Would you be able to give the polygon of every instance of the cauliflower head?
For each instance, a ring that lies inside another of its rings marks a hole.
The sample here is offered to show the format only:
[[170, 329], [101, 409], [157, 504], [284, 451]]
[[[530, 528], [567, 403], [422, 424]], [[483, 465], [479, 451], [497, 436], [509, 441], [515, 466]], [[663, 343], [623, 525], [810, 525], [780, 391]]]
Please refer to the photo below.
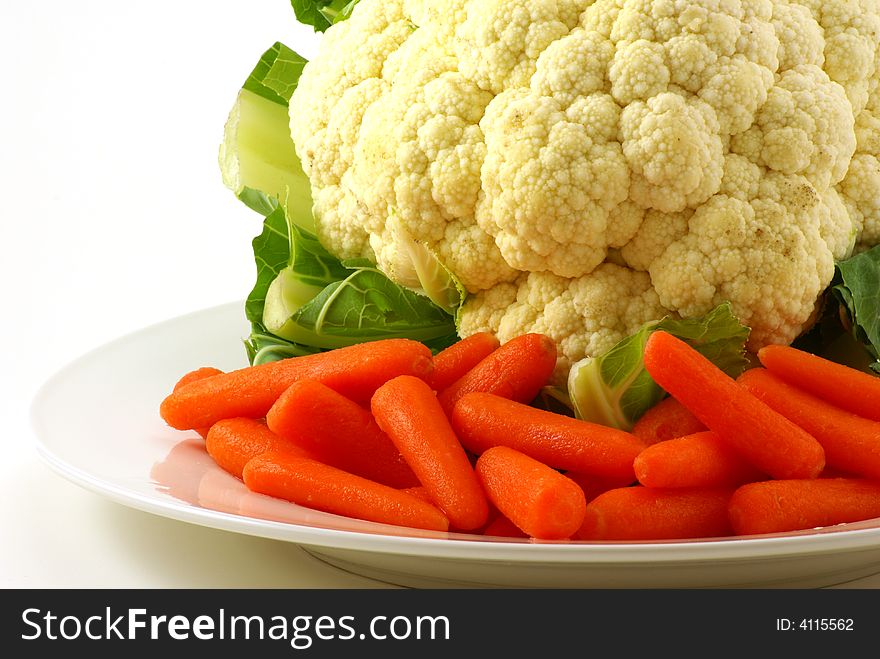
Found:
[[601, 353], [644, 323], [666, 315], [697, 316], [726, 301], [751, 332], [749, 347], [791, 342], [809, 323], [819, 297], [832, 278], [834, 261], [880, 242], [880, 0], [361, 0], [350, 19], [327, 29], [318, 55], [306, 66], [290, 104], [292, 138], [312, 187], [318, 238], [340, 258], [370, 258], [390, 277], [406, 285], [403, 241], [414, 237], [438, 257], [471, 294], [460, 313], [461, 335], [491, 330], [503, 341], [523, 332], [540, 331], [554, 338], [560, 347], [560, 372], [575, 360]]

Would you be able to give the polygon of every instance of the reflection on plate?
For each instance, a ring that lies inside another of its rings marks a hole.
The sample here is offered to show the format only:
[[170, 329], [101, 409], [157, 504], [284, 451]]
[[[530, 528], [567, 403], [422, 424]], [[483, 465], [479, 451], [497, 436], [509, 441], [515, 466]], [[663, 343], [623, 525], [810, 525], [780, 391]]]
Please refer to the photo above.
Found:
[[131, 334], [88, 354], [63, 369], [44, 385], [34, 401], [32, 415], [41, 454], [54, 469], [74, 482], [126, 505], [167, 517], [221, 529], [297, 543], [322, 560], [352, 572], [401, 585], [575, 588], [790, 587], [816, 587], [842, 582], [880, 572], [880, 519], [813, 531], [755, 537], [681, 542], [628, 543], [540, 542], [423, 531], [366, 522], [315, 511], [248, 491], [240, 481], [220, 470], [206, 454], [200, 437], [167, 428], [158, 415], [159, 403], [182, 373], [209, 364], [227, 371], [245, 365], [241, 339], [248, 331], [239, 302], [189, 314]]

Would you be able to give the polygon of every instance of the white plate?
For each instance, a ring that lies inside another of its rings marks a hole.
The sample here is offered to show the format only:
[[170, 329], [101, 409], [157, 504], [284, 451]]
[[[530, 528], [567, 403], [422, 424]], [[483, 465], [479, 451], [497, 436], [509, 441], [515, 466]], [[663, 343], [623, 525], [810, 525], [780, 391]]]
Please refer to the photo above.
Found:
[[44, 385], [33, 402], [32, 417], [41, 454], [57, 472], [76, 483], [126, 505], [167, 517], [221, 529], [297, 543], [317, 557], [346, 570], [393, 583], [410, 586], [637, 588], [827, 586], [880, 572], [880, 519], [808, 532], [759, 537], [681, 542], [589, 543], [556, 543], [482, 538], [478, 536], [419, 531], [359, 521], [312, 510], [248, 491], [241, 482], [219, 469], [205, 453], [201, 439], [193, 433], [173, 431], [158, 417], [159, 404], [182, 374], [205, 364], [228, 370], [246, 365], [241, 339], [249, 332], [239, 302], [197, 312], [143, 329], [89, 353], [60, 371]]

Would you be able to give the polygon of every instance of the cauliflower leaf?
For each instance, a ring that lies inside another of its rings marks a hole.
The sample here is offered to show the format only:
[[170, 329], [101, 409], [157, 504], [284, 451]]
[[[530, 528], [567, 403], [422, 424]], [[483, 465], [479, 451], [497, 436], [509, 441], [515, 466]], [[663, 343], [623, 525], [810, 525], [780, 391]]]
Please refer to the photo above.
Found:
[[252, 325], [252, 334], [245, 343], [249, 361], [253, 364], [386, 338], [408, 338], [423, 342], [435, 351], [447, 346], [457, 340], [454, 318], [427, 298], [393, 282], [368, 262], [342, 262], [325, 250], [316, 237], [289, 220], [283, 206], [277, 204], [265, 218], [262, 233], [252, 241], [257, 269], [257, 280], [245, 303], [246, 316]]
[[870, 368], [880, 374], [880, 247], [875, 247], [869, 250], [837, 264], [837, 284], [832, 287], [833, 293], [839, 301], [847, 318], [853, 337], [864, 346], [873, 359]]
[[295, 152], [288, 125], [288, 102], [297, 85], [306, 60], [280, 42], [276, 43], [263, 54], [258, 63], [241, 88], [227, 120], [219, 155], [219, 163], [224, 183], [247, 205], [263, 215], [268, 215], [274, 208], [268, 198], [273, 198], [288, 208], [289, 215], [300, 225], [309, 230], [314, 229], [310, 183]]
[[291, 4], [297, 19], [301, 23], [312, 26], [316, 32], [323, 32], [332, 25], [348, 18], [359, 0], [291, 0]]

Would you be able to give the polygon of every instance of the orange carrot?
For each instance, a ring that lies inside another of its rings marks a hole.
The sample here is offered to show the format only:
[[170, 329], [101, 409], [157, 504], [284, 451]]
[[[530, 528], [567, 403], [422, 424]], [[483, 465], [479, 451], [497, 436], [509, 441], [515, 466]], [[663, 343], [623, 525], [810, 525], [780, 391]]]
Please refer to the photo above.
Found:
[[746, 389], [769, 406], [814, 436], [824, 448], [827, 465], [857, 475], [880, 479], [880, 423], [848, 412], [791, 385], [778, 378], [766, 369], [756, 368], [745, 372], [737, 381]]
[[599, 495], [609, 490], [633, 485], [635, 478], [604, 478], [588, 474], [580, 473], [572, 471], [567, 471], [564, 475], [573, 481], [580, 487], [583, 492], [587, 502], [591, 501]]
[[420, 499], [433, 505], [433, 501], [431, 498], [430, 494], [426, 488], [422, 486], [414, 486], [412, 487], [400, 488], [400, 491]]
[[569, 538], [580, 526], [583, 520], [586, 502], [582, 491], [575, 483], [550, 467], [516, 450], [502, 446], [487, 449], [477, 460], [476, 472], [485, 492], [500, 512], [528, 535], [537, 539], [555, 540]]
[[634, 470], [639, 481], [643, 486], [659, 488], [705, 488], [731, 486], [768, 478], [742, 457], [726, 442], [711, 431], [703, 431], [682, 437], [672, 439], [650, 446], [639, 454], [634, 461]]
[[695, 417], [688, 409], [672, 396], [668, 396], [650, 408], [637, 420], [632, 429], [632, 433], [638, 437], [647, 445], [687, 435], [706, 430], [706, 426]]
[[761, 471], [775, 478], [812, 478], [817, 476], [824, 466], [825, 458], [821, 444], [812, 436], [756, 398], [688, 344], [664, 331], [655, 331], [649, 337], [644, 350], [645, 367], [656, 383], [676, 398], [692, 412], [697, 418]]
[[243, 471], [244, 482], [252, 491], [288, 500], [310, 508], [364, 520], [409, 527], [441, 531], [448, 531], [448, 520], [437, 508], [415, 497], [395, 489], [307, 458], [297, 457], [282, 453], [264, 453], [248, 462]]
[[[223, 371], [213, 367], [201, 367], [187, 373], [179, 379], [172, 389], [176, 391], [183, 386], [192, 382], [223, 373]], [[210, 426], [194, 429], [203, 439], [207, 437]]]
[[206, 437], [205, 446], [208, 453], [220, 467], [236, 477], [241, 478], [244, 466], [252, 458], [269, 451], [290, 453], [294, 455], [309, 456], [308, 452], [272, 432], [263, 422], [248, 418], [238, 417], [219, 421], [212, 425]]
[[432, 498], [448, 517], [451, 525], [460, 530], [473, 530], [485, 524], [488, 514], [488, 503], [466, 454], [453, 431], [433, 391], [423, 380], [412, 376], [400, 376], [389, 381], [377, 389], [371, 401], [372, 412], [380, 428], [388, 435]]
[[858, 370], [788, 346], [771, 345], [758, 350], [758, 357], [763, 366], [776, 376], [788, 383], [851, 413], [880, 422], [880, 377], [875, 376]]
[[740, 487], [734, 492], [729, 505], [729, 512], [734, 531], [738, 534], [744, 535], [783, 532], [828, 526], [880, 517], [880, 482], [865, 479], [849, 478], [774, 480], [747, 484]]
[[315, 459], [348, 472], [397, 488], [416, 486], [420, 483], [391, 440], [378, 426], [369, 411], [319, 382], [312, 380], [301, 380], [291, 385], [272, 406], [266, 416], [267, 425], [275, 433], [308, 450]]
[[500, 344], [494, 334], [487, 332], [479, 332], [463, 339], [443, 350], [434, 356], [434, 370], [430, 377], [427, 381], [435, 391], [443, 391], [498, 348]]
[[733, 489], [664, 489], [636, 486], [610, 490], [598, 496], [587, 505], [583, 524], [575, 534], [575, 538], [583, 540], [643, 540], [684, 539], [728, 536], [732, 533], [728, 516], [728, 503]]
[[518, 538], [528, 538], [529, 536], [525, 533], [506, 517], [499, 513], [483, 530], [483, 535], [488, 536]]
[[255, 418], [262, 418], [281, 394], [294, 382], [305, 379], [317, 380], [358, 403], [365, 403], [382, 383], [398, 375], [407, 374], [427, 378], [433, 369], [430, 350], [421, 343], [406, 339], [388, 339], [365, 343], [311, 355], [296, 357], [244, 368], [190, 383], [173, 392], [161, 403], [160, 412], [163, 419], [171, 426], [178, 429], [187, 429], [207, 426], [221, 419], [241, 416]]
[[531, 402], [550, 378], [556, 365], [557, 352], [555, 343], [548, 337], [541, 334], [531, 333], [518, 336], [506, 342], [448, 387], [438, 392], [438, 398], [445, 412], [449, 415], [457, 401], [463, 396], [472, 392], [484, 392], [523, 403]]
[[567, 469], [632, 483], [635, 479], [632, 462], [644, 446], [638, 438], [627, 432], [538, 409], [487, 393], [474, 392], [463, 396], [455, 405], [452, 416], [453, 426], [463, 445], [473, 453], [480, 454], [495, 446], [508, 446], [554, 468]]
[[183, 386], [192, 382], [223, 373], [223, 371], [213, 367], [206, 366], [198, 368], [187, 373], [179, 379], [173, 387], [173, 391], [176, 391]]

